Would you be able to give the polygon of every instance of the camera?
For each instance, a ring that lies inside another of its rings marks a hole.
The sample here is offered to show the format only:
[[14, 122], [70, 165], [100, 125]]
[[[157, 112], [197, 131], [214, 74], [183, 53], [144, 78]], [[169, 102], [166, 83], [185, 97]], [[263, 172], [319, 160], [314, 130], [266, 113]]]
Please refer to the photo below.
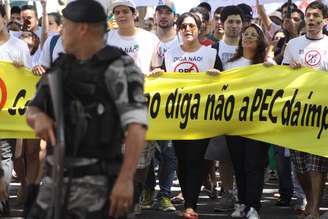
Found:
[[24, 19], [23, 24], [21, 30], [22, 31], [28, 31], [29, 29], [29, 25], [30, 27], [31, 23], [28, 19]]

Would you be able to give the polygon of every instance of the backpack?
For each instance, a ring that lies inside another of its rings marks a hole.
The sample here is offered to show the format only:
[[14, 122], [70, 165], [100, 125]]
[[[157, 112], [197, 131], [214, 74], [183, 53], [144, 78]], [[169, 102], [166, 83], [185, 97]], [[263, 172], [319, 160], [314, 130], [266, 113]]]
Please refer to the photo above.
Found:
[[56, 45], [59, 38], [60, 38], [60, 34], [56, 34], [58, 35], [55, 35], [51, 38], [50, 43], [50, 48], [49, 46], [50, 52], [50, 59], [51, 65], [54, 63], [53, 56], [54, 49]]

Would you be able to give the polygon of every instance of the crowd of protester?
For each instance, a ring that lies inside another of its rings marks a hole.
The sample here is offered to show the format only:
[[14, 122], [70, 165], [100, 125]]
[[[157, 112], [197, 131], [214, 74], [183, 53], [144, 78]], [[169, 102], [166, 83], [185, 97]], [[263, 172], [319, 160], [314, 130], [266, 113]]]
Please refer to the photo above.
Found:
[[[214, 76], [227, 69], [261, 63], [269, 67], [273, 65], [288, 65], [294, 69], [304, 66], [328, 71], [328, 39], [326, 35], [328, 28], [328, 7], [320, 1], [314, 1], [303, 11], [295, 4], [286, 3], [271, 14], [267, 14], [263, 6], [256, 0], [257, 18], [253, 17], [253, 9], [245, 4], [225, 6], [213, 9], [206, 2], [180, 15], [176, 13], [174, 3], [168, 0], [163, 0], [156, 6], [154, 16], [143, 22], [138, 22], [138, 10], [133, 0], [113, 0], [107, 13], [113, 16], [105, 41], [110, 45], [117, 46], [130, 55], [146, 77], [157, 77], [168, 72], [206, 72], [210, 75]], [[232, 217], [260, 218], [261, 200], [265, 174], [268, 164], [269, 147], [273, 149], [279, 182], [279, 197], [276, 203], [277, 207], [291, 206], [300, 219], [313, 219], [324, 218], [319, 211], [328, 169], [328, 159], [306, 153], [286, 149], [283, 145], [274, 145], [237, 136], [218, 136], [210, 139], [186, 140], [146, 141], [135, 177], [135, 205], [132, 210], [134, 214], [142, 214], [143, 210], [156, 206], [163, 211], [176, 211], [175, 203], [184, 203], [184, 210], [181, 215], [187, 219], [198, 219], [197, 206], [199, 193], [203, 189], [212, 200], [218, 198], [217, 206], [213, 210], [223, 212], [230, 211]], [[41, 76], [45, 74], [59, 55], [64, 51], [60, 34], [61, 28], [65, 22], [59, 13], [46, 13], [46, 0], [41, 0], [43, 11], [39, 20], [35, 6], [27, 5], [8, 9], [8, 5], [0, 5], [0, 60], [12, 61], [17, 68], [24, 66], [31, 69], [33, 74]], [[17, 193], [18, 201], [24, 204], [25, 214], [29, 211], [37, 194], [39, 185], [43, 175], [42, 166], [46, 153], [47, 144], [44, 140], [10, 139], [0, 139], [0, 147], [4, 177], [0, 177], [0, 184], [5, 184], [5, 191], [0, 191], [0, 215], [7, 215], [9, 210], [7, 190], [12, 178], [12, 169], [22, 186]], [[181, 193], [173, 197], [171, 188], [175, 173], [179, 179]], [[307, 51], [316, 50], [322, 58], [308, 60]], [[158, 165], [159, 192], [155, 195], [156, 175], [154, 169]], [[183, 60], [193, 60], [191, 64]], [[217, 171], [221, 177], [218, 181]]]

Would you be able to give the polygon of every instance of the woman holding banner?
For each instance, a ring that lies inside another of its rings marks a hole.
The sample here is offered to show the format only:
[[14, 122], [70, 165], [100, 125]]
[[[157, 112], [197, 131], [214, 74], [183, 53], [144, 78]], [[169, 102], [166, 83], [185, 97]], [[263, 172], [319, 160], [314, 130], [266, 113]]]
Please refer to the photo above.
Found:
[[[256, 219], [260, 218], [258, 212], [261, 206], [260, 202], [264, 183], [264, 175], [265, 165], [267, 160], [268, 148], [269, 145], [266, 143], [249, 139], [239, 136], [227, 136], [227, 142], [234, 168], [238, 193], [238, 204], [235, 205], [235, 211], [231, 214], [232, 217], [246, 217], [250, 219]], [[224, 66], [224, 70], [253, 64], [264, 63], [266, 58], [267, 44], [263, 31], [257, 24], [251, 24], [243, 30], [242, 34], [236, 54]]]
[[[220, 60], [216, 54], [216, 50], [209, 47], [202, 46], [199, 40], [199, 33], [202, 25], [201, 20], [195, 13], [187, 12], [182, 14], [177, 21], [177, 29], [179, 37], [182, 43], [179, 47], [173, 48], [169, 50], [165, 53], [165, 57], [164, 64], [161, 69], [154, 69], [151, 75], [156, 76], [165, 71], [170, 72], [179, 72], [183, 73], [196, 72], [206, 72], [211, 75], [217, 75], [222, 68], [222, 65]], [[185, 209], [182, 216], [187, 219], [197, 219], [198, 215], [196, 211], [198, 197], [202, 183], [203, 175], [207, 173], [204, 172], [204, 164], [205, 166], [204, 155], [208, 145], [209, 139], [204, 139], [200, 140], [177, 140], [173, 141], [174, 146], [178, 162], [177, 173], [183, 196], [185, 200]]]

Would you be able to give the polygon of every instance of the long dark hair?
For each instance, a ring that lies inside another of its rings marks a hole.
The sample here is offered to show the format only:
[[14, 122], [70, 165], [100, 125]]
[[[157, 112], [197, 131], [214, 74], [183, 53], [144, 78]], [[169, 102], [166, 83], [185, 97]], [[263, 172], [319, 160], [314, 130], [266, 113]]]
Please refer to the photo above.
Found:
[[177, 20], [176, 24], [177, 28], [177, 32], [179, 31], [183, 22], [186, 17], [190, 17], [194, 19], [197, 27], [198, 29], [198, 31], [200, 31], [202, 23], [202, 22], [199, 16], [196, 14], [192, 12], [186, 12], [184, 13], [180, 16], [179, 17]]
[[[258, 33], [259, 37], [257, 41], [257, 46], [255, 54], [257, 54], [253, 57], [252, 61], [252, 65], [253, 64], [263, 63], [265, 61], [267, 53], [267, 49], [268, 45], [267, 40], [262, 30], [257, 24], [251, 23], [248, 27], [244, 28], [243, 32], [241, 33], [244, 33], [248, 28], [253, 27], [256, 31]], [[237, 60], [243, 56], [242, 37], [241, 35], [236, 53], [228, 62], [232, 62], [236, 60]]]

